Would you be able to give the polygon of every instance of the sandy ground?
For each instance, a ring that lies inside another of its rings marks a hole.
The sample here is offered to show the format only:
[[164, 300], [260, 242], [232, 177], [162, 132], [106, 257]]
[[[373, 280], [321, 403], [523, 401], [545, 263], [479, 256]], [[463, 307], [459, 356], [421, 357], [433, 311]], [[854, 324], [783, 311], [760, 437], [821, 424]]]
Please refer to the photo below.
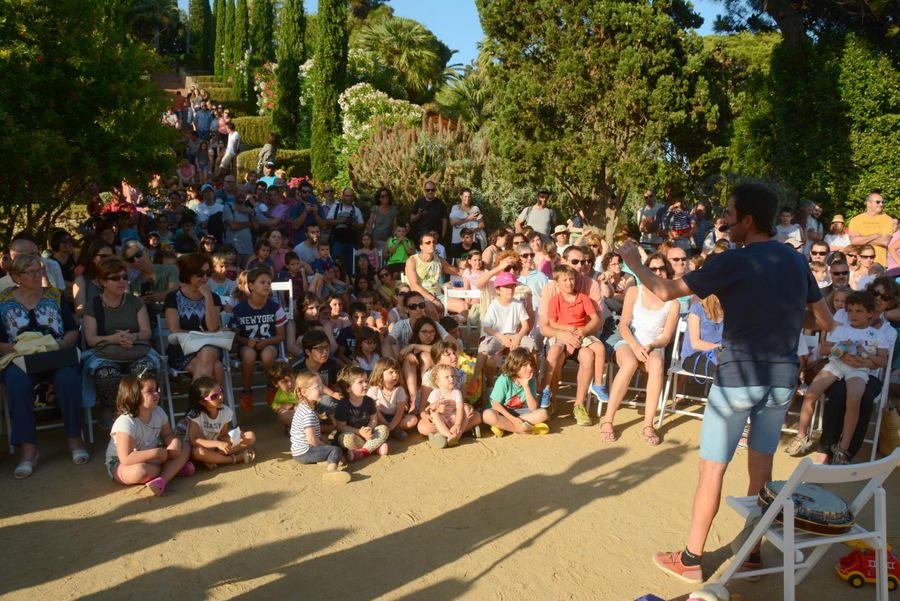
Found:
[[[42, 462], [30, 480], [12, 480], [13, 460], [6, 454], [0, 459], [1, 597], [5, 599], [340, 599], [348, 601], [378, 599], [576, 599], [631, 600], [650, 592], [666, 599], [682, 598], [695, 587], [664, 575], [650, 564], [652, 551], [683, 546], [695, 479], [700, 420], [681, 417], [666, 421], [663, 445], [651, 448], [638, 437], [639, 416], [634, 409], [622, 408], [617, 420], [621, 438], [616, 444], [600, 445], [596, 428], [577, 428], [566, 409], [554, 419], [549, 437], [467, 438], [459, 448], [437, 451], [417, 436], [404, 444], [393, 442], [391, 455], [352, 465], [353, 482], [336, 488], [322, 482], [323, 466], [299, 466], [289, 458], [288, 441], [265, 406], [241, 416], [244, 427], [256, 430], [260, 440], [257, 464], [219, 469], [174, 482], [164, 498], [154, 498], [142, 487], [125, 488], [108, 480], [102, 460], [106, 437], [100, 435], [91, 463], [74, 467], [68, 460], [60, 430], [42, 432]], [[831, 566], [846, 549], [835, 547], [798, 592], [798, 599], [822, 601], [875, 598], [872, 586], [856, 591], [838, 579]], [[724, 507], [713, 527], [705, 560], [707, 575], [728, 560], [728, 544], [742, 526], [731, 511]], [[781, 580], [771, 576], [757, 583], [737, 583], [732, 589], [749, 601], [781, 598]], [[725, 481], [725, 494], [745, 494], [745, 453], [740, 451]], [[895, 476], [888, 483], [890, 534], [898, 534], [900, 480]], [[775, 477], [786, 478], [798, 461], [778, 452]], [[775, 549], [767, 547], [763, 558], [776, 560]], [[861, 523], [872, 524], [867, 513]]]

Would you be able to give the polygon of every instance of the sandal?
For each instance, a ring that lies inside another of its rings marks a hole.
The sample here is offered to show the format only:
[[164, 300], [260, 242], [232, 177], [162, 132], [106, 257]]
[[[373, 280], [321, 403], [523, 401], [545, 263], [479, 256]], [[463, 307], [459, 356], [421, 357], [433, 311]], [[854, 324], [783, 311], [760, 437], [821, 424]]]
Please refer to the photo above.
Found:
[[832, 465], [847, 465], [851, 463], [852, 458], [849, 454], [848, 450], [841, 448], [838, 444], [834, 444], [831, 449], [832, 453]]
[[[607, 443], [611, 443], [616, 441], [617, 439], [614, 428], [613, 423], [609, 421], [603, 421], [599, 423], [600, 429], [599, 431], [601, 442]], [[610, 425], [610, 431], [604, 431], [604, 425]]]
[[195, 474], [196, 468], [193, 462], [187, 461], [182, 467], [176, 475], [179, 477], [186, 477]]
[[32, 460], [23, 460], [18, 463], [14, 471], [14, 478], [19, 479], [25, 479], [31, 476], [38, 463], [39, 458], [39, 454], [36, 452]]
[[794, 457], [799, 457], [807, 454], [813, 449], [813, 443], [810, 436], [801, 436], [797, 433], [789, 442], [784, 451], [787, 455]]
[[240, 454], [240, 461], [237, 460], [238, 455], [232, 456], [236, 458], [235, 463], [242, 463], [249, 464], [254, 462], [256, 457], [256, 452], [252, 449], [247, 449]]
[[[656, 446], [660, 444], [661, 440], [656, 430], [653, 426], [644, 426], [641, 432], [641, 434], [647, 443], [652, 446]], [[648, 429], [651, 432], [648, 435]]]
[[77, 465], [81, 465], [86, 463], [92, 458], [86, 449], [80, 448], [71, 451], [71, 456], [73, 463]]
[[533, 425], [530, 431], [531, 435], [539, 435], [537, 436], [549, 434], [551, 428], [545, 423], [539, 423]]

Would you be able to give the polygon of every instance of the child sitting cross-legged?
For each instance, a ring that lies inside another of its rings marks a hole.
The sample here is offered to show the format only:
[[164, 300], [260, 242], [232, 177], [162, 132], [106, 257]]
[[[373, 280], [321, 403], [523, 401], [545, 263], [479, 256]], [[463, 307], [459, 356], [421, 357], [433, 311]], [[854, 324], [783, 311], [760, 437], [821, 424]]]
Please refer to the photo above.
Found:
[[406, 440], [408, 431], [415, 427], [418, 421], [417, 417], [409, 412], [409, 404], [405, 388], [400, 385], [401, 373], [400, 364], [393, 358], [382, 358], [376, 362], [369, 380], [368, 396], [375, 401], [379, 424], [385, 424], [391, 432], [391, 436], [399, 440]]
[[343, 397], [338, 403], [335, 412], [338, 433], [336, 439], [339, 445], [347, 450], [348, 461], [354, 461], [368, 456], [374, 453], [383, 456], [388, 454], [389, 448], [386, 441], [390, 433], [386, 425], [378, 425], [376, 404], [368, 395], [368, 381], [365, 371], [354, 364], [343, 368], [338, 375], [338, 387]]
[[294, 394], [297, 401], [290, 428], [291, 453], [295, 461], [301, 464], [328, 462], [324, 476], [325, 480], [335, 483], [345, 483], [350, 481], [350, 475], [346, 472], [338, 470], [342, 452], [339, 447], [332, 445], [322, 438], [320, 421], [316, 411], [316, 406], [323, 391], [322, 381], [318, 374], [311, 372], [297, 374], [294, 384]]
[[144, 484], [157, 496], [163, 495], [169, 482], [176, 476], [187, 476], [194, 473], [195, 466], [189, 461], [190, 449], [173, 431], [165, 413], [159, 406], [159, 393], [156, 375], [149, 374], [127, 375], [120, 382], [117, 395], [116, 404], [119, 415], [113, 424], [105, 458], [108, 473], [113, 480], [125, 485]]
[[536, 434], [540, 435], [549, 433], [549, 426], [545, 423], [549, 416], [546, 408], [540, 408], [536, 390], [536, 365], [533, 353], [523, 348], [515, 348], [509, 355], [505, 362], [490, 394], [491, 407], [483, 412], [484, 423], [489, 424], [495, 436], [502, 437], [505, 432]]
[[256, 441], [255, 433], [249, 431], [241, 432], [239, 442], [233, 445], [229, 432], [233, 414], [232, 410], [224, 405], [224, 391], [214, 378], [203, 376], [193, 381], [188, 393], [192, 408], [187, 414], [188, 438], [191, 448], [191, 455], [193, 459], [206, 465], [207, 469], [215, 469], [221, 464], [252, 463], [256, 456], [253, 447]]
[[459, 445], [459, 439], [464, 432], [476, 428], [481, 422], [481, 416], [472, 406], [464, 402], [461, 388], [457, 384], [457, 369], [451, 365], [439, 363], [430, 370], [433, 389], [429, 395], [427, 407], [422, 410], [418, 427], [419, 432], [427, 436], [434, 447], [439, 449]]

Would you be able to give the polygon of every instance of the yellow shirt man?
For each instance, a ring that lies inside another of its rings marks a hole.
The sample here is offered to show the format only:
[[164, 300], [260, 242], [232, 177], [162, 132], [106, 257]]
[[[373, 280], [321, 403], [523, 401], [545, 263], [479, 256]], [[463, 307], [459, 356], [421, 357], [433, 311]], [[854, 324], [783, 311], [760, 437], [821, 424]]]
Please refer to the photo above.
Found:
[[867, 208], [866, 212], [852, 218], [849, 223], [848, 230], [853, 244], [870, 244], [875, 248], [876, 256], [875, 261], [884, 266], [887, 266], [887, 246], [893, 233], [893, 222], [890, 216], [883, 213], [883, 199], [880, 194], [872, 193], [866, 199]]

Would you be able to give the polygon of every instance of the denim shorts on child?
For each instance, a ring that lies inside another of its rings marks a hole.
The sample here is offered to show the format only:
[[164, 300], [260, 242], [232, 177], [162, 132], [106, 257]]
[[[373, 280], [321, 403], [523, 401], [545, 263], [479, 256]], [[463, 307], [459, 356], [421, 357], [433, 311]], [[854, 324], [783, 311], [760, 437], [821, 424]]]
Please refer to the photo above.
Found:
[[767, 386], [723, 387], [713, 384], [710, 389], [702, 423], [700, 450], [701, 458], [723, 464], [729, 463], [732, 459], [748, 418], [751, 422], [748, 447], [759, 453], [773, 454], [776, 450], [785, 416], [795, 392], [794, 388]]
[[839, 359], [832, 357], [822, 369], [822, 371], [830, 373], [839, 380], [846, 380], [852, 378], [860, 379], [864, 384], [868, 381], [869, 373], [867, 369], [861, 368], [855, 368], [848, 365]]

